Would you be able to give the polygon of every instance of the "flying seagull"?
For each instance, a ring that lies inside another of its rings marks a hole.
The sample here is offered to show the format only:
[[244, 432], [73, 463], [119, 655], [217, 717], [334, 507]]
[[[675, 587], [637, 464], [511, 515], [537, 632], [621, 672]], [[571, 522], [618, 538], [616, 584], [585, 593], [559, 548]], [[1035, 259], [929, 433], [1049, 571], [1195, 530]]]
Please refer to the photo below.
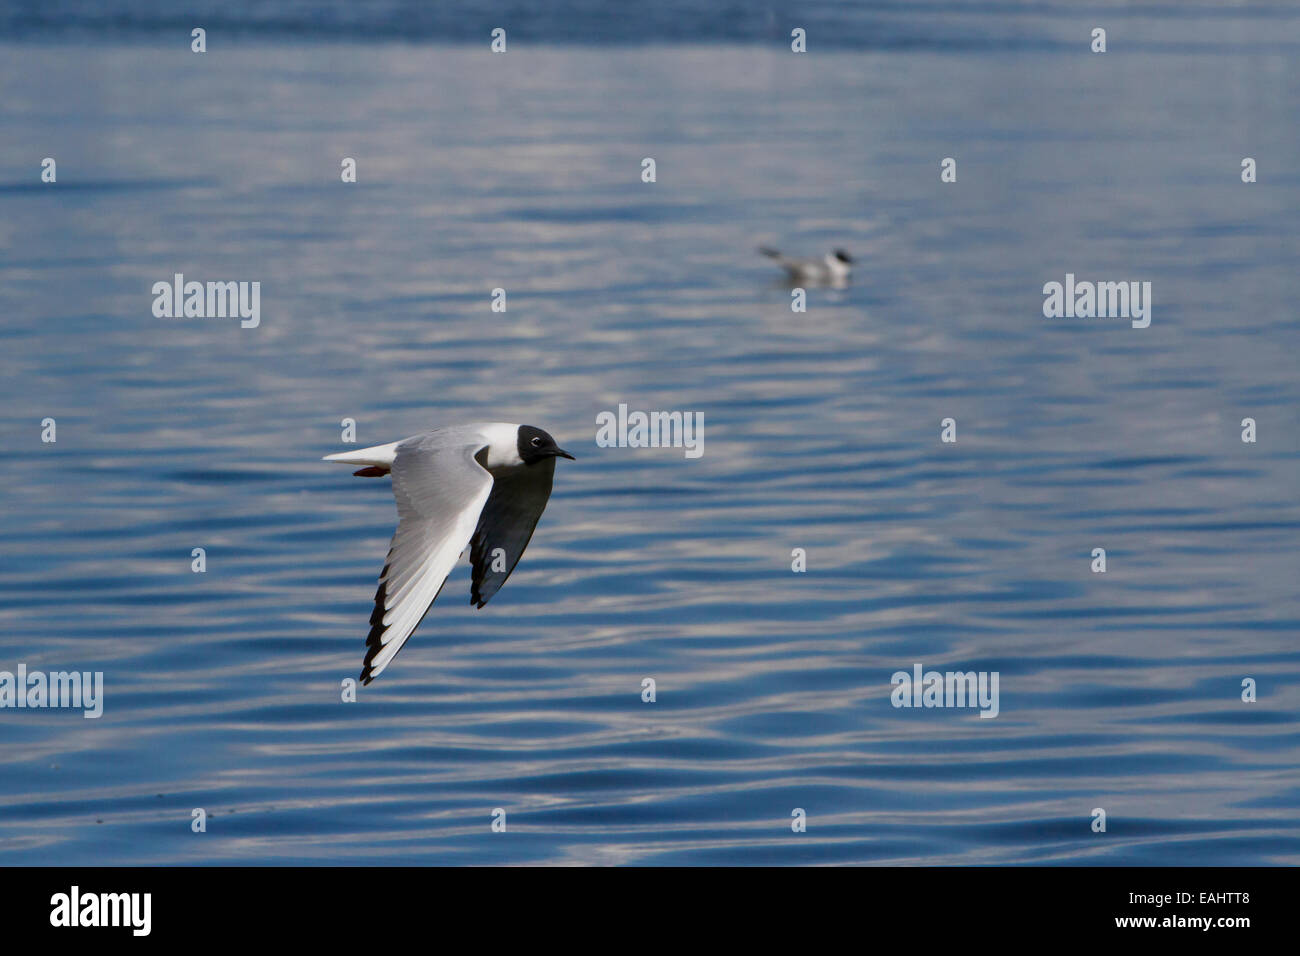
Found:
[[399, 521], [380, 577], [360, 680], [366, 685], [382, 673], [424, 617], [467, 544], [473, 565], [471, 600], [480, 609], [499, 590], [519, 560], [548, 501], [557, 457], [573, 459], [547, 432], [532, 426], [503, 423], [479, 423], [443, 428], [392, 443], [327, 456], [322, 460], [362, 466], [354, 475], [377, 478], [391, 473]]
[[842, 249], [837, 249], [820, 259], [800, 259], [788, 257], [771, 247], [760, 247], [758, 251], [764, 255], [773, 259], [786, 270], [788, 279], [792, 282], [802, 282], [841, 284], [849, 277], [853, 260], [849, 254]]

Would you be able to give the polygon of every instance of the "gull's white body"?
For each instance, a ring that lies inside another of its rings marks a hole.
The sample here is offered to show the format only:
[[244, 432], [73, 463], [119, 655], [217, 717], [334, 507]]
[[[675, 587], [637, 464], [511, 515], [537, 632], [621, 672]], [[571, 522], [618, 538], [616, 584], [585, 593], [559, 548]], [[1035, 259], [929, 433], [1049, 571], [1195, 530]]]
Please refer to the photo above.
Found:
[[788, 279], [793, 282], [805, 282], [819, 284], [843, 284], [853, 271], [851, 265], [829, 253], [819, 259], [807, 259], [788, 257], [772, 249], [762, 248], [760, 252], [774, 260], [786, 271]]
[[479, 423], [470, 425], [449, 427], [390, 443], [327, 456], [321, 460], [341, 463], [377, 466], [390, 469], [395, 460], [398, 446], [437, 435], [441, 441], [448, 444], [463, 440], [470, 443], [479, 442], [486, 443], [489, 450], [488, 468], [512, 467], [522, 465], [516, 446], [516, 438], [519, 425], [508, 423]]

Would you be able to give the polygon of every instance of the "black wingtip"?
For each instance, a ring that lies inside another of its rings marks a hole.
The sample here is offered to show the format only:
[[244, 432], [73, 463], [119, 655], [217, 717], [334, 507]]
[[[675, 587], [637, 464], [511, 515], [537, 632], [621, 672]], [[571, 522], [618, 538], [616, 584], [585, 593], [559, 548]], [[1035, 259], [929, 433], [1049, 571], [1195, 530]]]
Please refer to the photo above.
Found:
[[485, 539], [482, 527], [482, 520], [480, 516], [480, 523], [471, 539], [470, 545], [472, 574], [471, 575], [471, 586], [470, 603], [481, 609], [487, 601], [482, 596], [480, 589], [484, 574], [484, 567]]
[[373, 660], [382, 647], [381, 639], [384, 631], [383, 619], [386, 594], [386, 580], [390, 565], [386, 562], [381, 574], [370, 619], [371, 628], [366, 639], [366, 651], [363, 661], [363, 667], [359, 677], [363, 687], [374, 681]]

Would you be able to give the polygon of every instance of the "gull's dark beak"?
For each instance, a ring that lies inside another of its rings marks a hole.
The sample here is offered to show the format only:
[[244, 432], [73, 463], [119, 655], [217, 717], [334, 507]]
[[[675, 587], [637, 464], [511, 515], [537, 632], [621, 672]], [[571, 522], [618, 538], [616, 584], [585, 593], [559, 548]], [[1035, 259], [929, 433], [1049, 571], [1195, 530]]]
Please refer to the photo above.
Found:
[[557, 448], [553, 454], [557, 457], [562, 457], [571, 460], [576, 460], [572, 455], [565, 451]]

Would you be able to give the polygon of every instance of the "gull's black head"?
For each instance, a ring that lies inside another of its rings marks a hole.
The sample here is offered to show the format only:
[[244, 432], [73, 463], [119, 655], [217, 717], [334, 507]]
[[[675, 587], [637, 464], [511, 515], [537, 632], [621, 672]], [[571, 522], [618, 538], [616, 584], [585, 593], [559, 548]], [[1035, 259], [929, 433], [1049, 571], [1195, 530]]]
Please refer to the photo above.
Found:
[[530, 425], [522, 425], [518, 427], [517, 448], [519, 456], [525, 464], [530, 465], [548, 458], [561, 457], [574, 460], [573, 456], [558, 447], [553, 438], [546, 432]]
[[842, 249], [836, 249], [833, 254], [835, 258], [844, 263], [849, 264], [853, 261], [850, 255]]

